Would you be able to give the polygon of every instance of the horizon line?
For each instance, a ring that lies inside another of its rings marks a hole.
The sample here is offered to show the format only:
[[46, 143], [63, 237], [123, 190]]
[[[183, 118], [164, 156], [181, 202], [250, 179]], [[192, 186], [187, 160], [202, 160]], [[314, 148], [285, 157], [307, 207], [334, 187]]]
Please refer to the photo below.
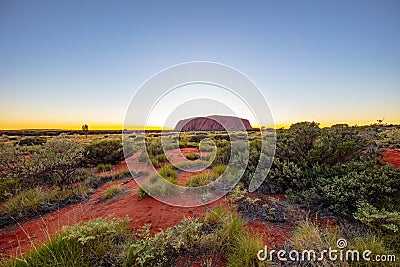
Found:
[[[95, 126], [91, 127], [89, 126], [89, 131], [107, 131], [105, 130], [116, 131], [131, 130], [135, 131], [142, 130], [153, 130], [164, 131], [162, 130], [169, 131], [174, 130], [174, 127], [150, 126], [130, 126], [126, 127], [122, 126]], [[5, 128], [0, 128], [0, 132], [9, 131], [82, 131], [81, 127], [68, 127], [63, 128], [57, 127], [29, 127], [25, 128], [19, 127], [13, 128], [9, 127]], [[340, 122], [342, 123], [335, 123], [329, 124], [323, 123], [319, 123], [320, 128], [330, 127], [341, 124], [345, 124], [349, 126], [349, 127], [356, 126], [362, 127], [374, 125], [374, 123], [366, 124], [359, 124], [355, 123], [355, 124], [346, 123]], [[270, 129], [288, 129], [293, 124], [301, 122], [307, 122], [305, 121], [294, 122], [296, 123], [286, 124], [279, 124], [272, 126], [251, 126], [255, 129], [259, 129], [263, 127]], [[396, 123], [385, 123], [382, 125], [400, 125]]]

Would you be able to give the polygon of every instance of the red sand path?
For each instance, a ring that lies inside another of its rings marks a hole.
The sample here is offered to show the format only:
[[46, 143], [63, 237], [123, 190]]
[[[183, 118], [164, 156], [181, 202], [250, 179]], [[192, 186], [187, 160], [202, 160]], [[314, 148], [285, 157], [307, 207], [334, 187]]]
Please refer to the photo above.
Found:
[[390, 150], [386, 150], [381, 154], [383, 154], [382, 161], [393, 165], [394, 166], [398, 168], [400, 168], [400, 152], [393, 149], [388, 149]]

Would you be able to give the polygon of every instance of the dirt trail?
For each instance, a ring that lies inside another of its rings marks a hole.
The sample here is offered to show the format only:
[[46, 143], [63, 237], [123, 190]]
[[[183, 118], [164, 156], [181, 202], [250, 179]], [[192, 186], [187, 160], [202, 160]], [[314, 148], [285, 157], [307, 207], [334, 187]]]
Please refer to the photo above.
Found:
[[398, 168], [400, 168], [400, 151], [399, 151], [392, 149], [387, 149], [389, 150], [385, 150], [382, 154], [383, 154], [382, 161], [393, 165], [394, 166]]

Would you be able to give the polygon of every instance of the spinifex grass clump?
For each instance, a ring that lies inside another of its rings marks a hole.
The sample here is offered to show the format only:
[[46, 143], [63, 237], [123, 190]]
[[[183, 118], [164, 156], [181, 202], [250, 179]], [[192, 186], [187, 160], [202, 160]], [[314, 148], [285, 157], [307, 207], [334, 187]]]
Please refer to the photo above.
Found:
[[102, 196], [102, 200], [108, 200], [114, 198], [120, 194], [124, 191], [124, 189], [123, 185], [119, 184], [115, 185], [113, 185], [108, 188], [103, 194]]
[[146, 140], [146, 149], [144, 149], [138, 159], [140, 163], [141, 162], [149, 162], [156, 168], [158, 168], [168, 162], [168, 159], [164, 152], [164, 149], [161, 142], [158, 138], [151, 138], [153, 139]]
[[88, 199], [89, 194], [93, 193], [93, 189], [84, 185], [80, 185], [73, 188], [61, 191], [54, 189], [50, 190], [40, 187], [36, 187], [17, 194], [4, 203], [0, 211], [0, 216], [10, 217], [12, 221], [16, 220], [20, 220], [30, 216], [35, 216], [44, 214], [50, 211], [56, 210], [59, 205], [67, 201], [71, 203], [77, 202]]
[[196, 160], [200, 158], [200, 155], [194, 153], [190, 153], [186, 155], [186, 158], [189, 160]]
[[186, 181], [185, 185], [189, 187], [197, 187], [206, 185], [216, 179], [213, 173], [209, 172], [203, 172], [205, 173], [200, 173], [195, 175], [191, 177]]
[[100, 172], [104, 172], [112, 170], [112, 164], [105, 164], [101, 163], [97, 165], [97, 170]]
[[178, 175], [175, 169], [171, 166], [165, 166], [160, 169], [159, 173], [152, 175], [146, 183], [140, 185], [137, 192], [138, 197], [141, 198], [147, 196], [149, 191], [152, 196], [167, 197], [177, 194], [177, 188], [173, 185], [177, 185], [177, 179]]
[[[350, 257], [339, 263], [329, 260], [327, 253], [318, 264], [324, 266], [387, 266], [387, 262], [382, 264], [367, 262], [362, 259], [362, 255], [365, 250], [369, 250], [373, 253], [370, 255], [371, 259], [375, 257], [375, 255], [389, 255], [393, 253], [384, 243], [382, 238], [371, 232], [367, 231], [356, 236], [345, 228], [337, 228], [318, 226], [313, 224], [310, 220], [306, 219], [299, 222], [297, 226], [296, 226], [290, 239], [290, 245], [297, 251], [301, 252], [305, 250], [314, 250], [320, 258], [324, 250], [337, 249], [337, 241], [340, 239], [345, 239], [347, 243], [345, 250], [357, 250], [359, 253], [359, 261]], [[303, 262], [313, 265], [316, 261], [310, 261], [306, 260]]]
[[60, 233], [50, 239], [48, 242], [26, 254], [22, 260], [11, 260], [4, 262], [6, 266], [100, 266], [122, 266], [125, 260], [125, 252], [130, 241], [131, 232], [128, 227], [129, 219], [108, 220], [99, 219], [95, 220], [73, 226], [64, 227]]

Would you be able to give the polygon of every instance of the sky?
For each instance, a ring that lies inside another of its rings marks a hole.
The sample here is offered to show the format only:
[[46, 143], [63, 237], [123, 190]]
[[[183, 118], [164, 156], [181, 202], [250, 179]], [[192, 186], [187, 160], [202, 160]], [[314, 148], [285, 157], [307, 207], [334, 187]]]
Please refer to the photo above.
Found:
[[[286, 126], [299, 121], [316, 121], [324, 125], [343, 123], [363, 125], [373, 123], [382, 118], [388, 123], [400, 124], [400, 2], [395, 0], [277, 1], [128, 1], [2, 0], [0, 4], [0, 129], [48, 128], [79, 129], [84, 122], [91, 129], [121, 129], [131, 100], [142, 84], [155, 74], [171, 66], [192, 61], [210, 61], [228, 65], [247, 75], [259, 88], [268, 103], [277, 127]], [[216, 108], [211, 104], [198, 115], [209, 115], [224, 110]], [[171, 124], [187, 115], [179, 111], [180, 116], [169, 116]], [[159, 109], [159, 113], [151, 116], [167, 118], [165, 110]], [[154, 119], [151, 123], [158, 124], [166, 121]], [[167, 110], [178, 110], [175, 104]], [[246, 113], [239, 112], [238, 116], [245, 117]]]

